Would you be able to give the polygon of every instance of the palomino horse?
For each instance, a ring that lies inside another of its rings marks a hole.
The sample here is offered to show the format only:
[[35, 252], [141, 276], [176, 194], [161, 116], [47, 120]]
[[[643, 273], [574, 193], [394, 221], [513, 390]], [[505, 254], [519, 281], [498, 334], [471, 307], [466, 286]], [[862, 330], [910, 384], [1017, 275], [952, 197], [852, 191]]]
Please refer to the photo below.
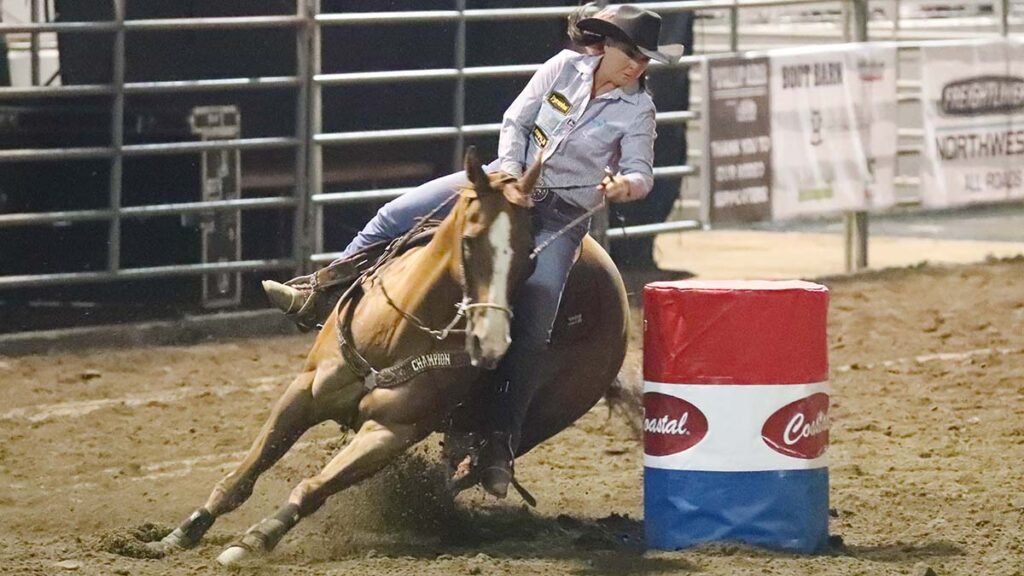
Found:
[[[529, 211], [508, 201], [502, 192], [514, 178], [485, 175], [473, 150], [467, 154], [466, 169], [473, 187], [460, 193], [451, 211], [427, 245], [412, 249], [377, 269], [362, 281], [362, 298], [343, 299], [323, 327], [298, 376], [279, 399], [244, 460], [215, 486], [206, 503], [168, 536], [150, 546], [163, 553], [196, 545], [218, 517], [237, 508], [248, 498], [258, 477], [280, 459], [305, 431], [319, 423], [332, 419], [358, 433], [317, 475], [299, 482], [282, 508], [253, 526], [217, 558], [224, 565], [240, 564], [270, 551], [299, 520], [315, 512], [331, 495], [375, 474], [409, 447], [435, 431], [445, 431], [455, 447], [480, 427], [479, 416], [470, 407], [481, 405], [495, 367], [510, 345], [510, 307], [516, 287], [531, 273], [533, 244]], [[548, 379], [540, 386], [526, 415], [519, 455], [567, 427], [611, 391], [625, 354], [627, 309], [625, 291], [615, 266], [598, 244], [588, 237], [565, 292], [569, 320], [557, 324]], [[426, 329], [454, 325], [455, 308], [466, 318], [464, 342], [458, 340], [463, 331]], [[445, 448], [450, 465], [458, 464], [473, 450]], [[531, 168], [518, 184], [529, 193], [541, 167]], [[384, 378], [385, 368], [398, 364], [397, 377]]]

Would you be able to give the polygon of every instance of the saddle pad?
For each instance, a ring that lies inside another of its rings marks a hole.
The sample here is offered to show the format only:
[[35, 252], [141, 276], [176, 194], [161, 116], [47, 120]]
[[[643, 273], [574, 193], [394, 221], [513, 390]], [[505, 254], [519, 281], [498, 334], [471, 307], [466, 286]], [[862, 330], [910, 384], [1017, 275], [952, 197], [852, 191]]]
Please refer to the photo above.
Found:
[[600, 309], [593, 304], [593, 284], [580, 277], [579, 261], [577, 260], [570, 275], [562, 295], [552, 332], [552, 344], [573, 343], [587, 338], [600, 323]]

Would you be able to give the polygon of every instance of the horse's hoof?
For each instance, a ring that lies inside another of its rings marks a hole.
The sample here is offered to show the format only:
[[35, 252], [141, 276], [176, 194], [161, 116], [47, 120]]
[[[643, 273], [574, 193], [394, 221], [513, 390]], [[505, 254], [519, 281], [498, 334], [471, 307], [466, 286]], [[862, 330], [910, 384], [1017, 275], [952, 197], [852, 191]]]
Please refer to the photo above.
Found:
[[263, 280], [262, 286], [268, 297], [272, 305], [286, 313], [293, 313], [301, 309], [305, 301], [305, 298], [302, 292], [290, 286], [270, 280]]
[[173, 544], [169, 544], [162, 540], [158, 540], [155, 542], [146, 542], [143, 546], [152, 552], [158, 557], [163, 558], [175, 552], [179, 552], [184, 549]]
[[159, 541], [148, 542], [144, 545], [146, 549], [162, 557], [171, 554], [179, 552], [195, 546], [194, 542], [189, 541], [180, 528], [177, 528]]
[[250, 563], [258, 557], [252, 551], [243, 546], [237, 545], [232, 545], [225, 549], [217, 558], [218, 563], [225, 567], [236, 567]]
[[153, 558], [162, 558], [170, 554], [180, 551], [182, 549], [167, 544], [162, 540], [158, 541], [144, 543], [143, 545], [146, 550], [151, 553]]

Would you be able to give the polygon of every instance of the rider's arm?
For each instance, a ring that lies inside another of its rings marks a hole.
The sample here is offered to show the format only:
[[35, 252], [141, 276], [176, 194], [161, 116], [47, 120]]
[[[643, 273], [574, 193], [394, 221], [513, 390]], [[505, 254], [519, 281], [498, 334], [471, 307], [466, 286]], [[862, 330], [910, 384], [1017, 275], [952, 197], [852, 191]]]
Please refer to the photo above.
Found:
[[644, 198], [649, 192], [653, 185], [654, 142], [656, 135], [655, 108], [648, 98], [642, 98], [641, 102], [650, 102], [649, 106], [644, 106], [643, 110], [631, 124], [629, 128], [620, 141], [621, 157], [619, 163], [619, 177], [627, 180], [630, 186], [628, 200], [638, 200]]
[[499, 138], [498, 155], [502, 171], [517, 176], [522, 174], [528, 142], [528, 138], [536, 119], [540, 107], [548, 91], [564, 67], [569, 58], [580, 55], [572, 51], [564, 50], [543, 64], [535, 73], [527, 85], [505, 112]]

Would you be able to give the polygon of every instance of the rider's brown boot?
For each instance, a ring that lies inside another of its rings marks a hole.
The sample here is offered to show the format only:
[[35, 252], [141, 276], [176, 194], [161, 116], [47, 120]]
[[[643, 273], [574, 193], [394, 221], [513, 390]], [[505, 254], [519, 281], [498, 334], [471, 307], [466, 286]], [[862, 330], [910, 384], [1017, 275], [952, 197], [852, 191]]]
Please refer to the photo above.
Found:
[[265, 280], [262, 285], [272, 305], [284, 312], [299, 328], [304, 333], [314, 328], [321, 319], [319, 318], [320, 306], [314, 306], [318, 293], [306, 287], [299, 288], [286, 284], [282, 284], [275, 281]]
[[511, 435], [506, 432], [493, 432], [482, 448], [480, 456], [481, 475], [480, 484], [486, 492], [500, 499], [505, 498], [514, 475], [514, 455], [511, 444]]
[[362, 252], [356, 255], [337, 261], [308, 275], [296, 277], [283, 284], [275, 281], [263, 281], [262, 285], [271, 303], [290, 317], [303, 332], [311, 330], [326, 320], [343, 291], [359, 276], [368, 261], [368, 256]]
[[309, 292], [304, 292], [285, 284], [270, 280], [263, 280], [262, 286], [268, 297], [272, 305], [273, 305], [287, 314], [293, 314], [299, 311], [305, 303], [309, 296]]

